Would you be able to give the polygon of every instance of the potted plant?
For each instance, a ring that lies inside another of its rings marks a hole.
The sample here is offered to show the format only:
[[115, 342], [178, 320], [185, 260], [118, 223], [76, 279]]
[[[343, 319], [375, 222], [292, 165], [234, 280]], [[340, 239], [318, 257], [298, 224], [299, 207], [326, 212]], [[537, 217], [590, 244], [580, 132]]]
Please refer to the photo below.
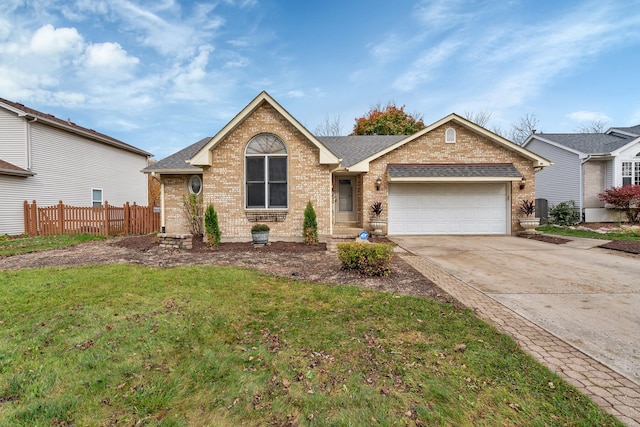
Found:
[[370, 206], [371, 210], [370, 225], [373, 230], [373, 234], [378, 235], [382, 235], [383, 231], [382, 230], [386, 224], [385, 220], [380, 217], [383, 211], [382, 202], [380, 201], [376, 201]]
[[523, 200], [520, 207], [520, 212], [524, 215], [518, 218], [521, 226], [525, 230], [520, 234], [532, 235], [537, 233], [535, 229], [537, 227], [540, 225], [540, 218], [535, 217], [535, 204], [533, 200]]
[[254, 245], [264, 245], [268, 244], [269, 232], [270, 229], [268, 225], [264, 224], [256, 224], [251, 227], [252, 239]]

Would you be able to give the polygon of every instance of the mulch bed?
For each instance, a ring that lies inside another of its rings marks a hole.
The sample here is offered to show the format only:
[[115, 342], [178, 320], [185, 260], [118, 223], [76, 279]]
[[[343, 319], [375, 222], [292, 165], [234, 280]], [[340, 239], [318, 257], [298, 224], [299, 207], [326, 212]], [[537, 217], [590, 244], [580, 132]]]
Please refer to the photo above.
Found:
[[640, 254], [640, 241], [631, 241], [619, 240], [615, 240], [599, 246], [601, 248], [614, 250], [621, 251], [633, 254]]
[[570, 239], [567, 239], [554, 236], [544, 235], [530, 235], [532, 236], [525, 235], [519, 236], [527, 239], [540, 241], [553, 244], [564, 244], [571, 241]]

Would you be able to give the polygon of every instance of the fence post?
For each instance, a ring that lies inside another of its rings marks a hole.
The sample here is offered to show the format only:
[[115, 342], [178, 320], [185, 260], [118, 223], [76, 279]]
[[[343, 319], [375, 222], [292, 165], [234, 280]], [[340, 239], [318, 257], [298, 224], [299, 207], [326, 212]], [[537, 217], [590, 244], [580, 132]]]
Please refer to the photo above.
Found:
[[39, 226], [39, 218], [37, 205], [35, 200], [33, 200], [33, 202], [31, 206], [31, 222], [32, 232], [34, 236], [38, 234]]
[[104, 210], [103, 208], [104, 214], [104, 226], [105, 234], [106, 236], [110, 236], [110, 220], [109, 205], [107, 201], [105, 201], [104, 204]]
[[131, 232], [131, 213], [130, 208], [128, 200], [124, 205], [123, 209], [124, 209], [123, 213], [124, 221], [124, 234], [128, 236]]
[[61, 199], [58, 204], [58, 216], [57, 214], [58, 220], [58, 234], [64, 234], [64, 205]]

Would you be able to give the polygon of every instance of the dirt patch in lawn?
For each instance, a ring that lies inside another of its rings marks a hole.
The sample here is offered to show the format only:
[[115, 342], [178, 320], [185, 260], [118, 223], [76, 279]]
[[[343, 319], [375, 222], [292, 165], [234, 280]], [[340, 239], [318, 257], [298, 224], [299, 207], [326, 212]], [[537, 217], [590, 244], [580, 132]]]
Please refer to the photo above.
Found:
[[461, 306], [460, 304], [417, 271], [398, 256], [393, 257], [391, 275], [384, 277], [366, 277], [352, 271], [342, 271], [336, 253], [326, 251], [326, 244], [313, 245], [291, 242], [274, 242], [267, 246], [255, 247], [250, 243], [224, 243], [215, 248], [209, 248], [199, 239], [194, 239], [192, 250], [180, 250], [160, 248], [157, 239], [154, 235], [141, 236], [120, 237], [103, 241], [96, 241], [63, 248], [0, 258], [0, 270], [60, 266], [74, 266], [117, 263], [126, 263], [157, 267], [169, 267], [191, 265], [210, 265], [233, 266], [255, 269], [268, 274], [300, 280], [332, 284], [346, 284], [403, 294], [428, 297], [432, 299]]

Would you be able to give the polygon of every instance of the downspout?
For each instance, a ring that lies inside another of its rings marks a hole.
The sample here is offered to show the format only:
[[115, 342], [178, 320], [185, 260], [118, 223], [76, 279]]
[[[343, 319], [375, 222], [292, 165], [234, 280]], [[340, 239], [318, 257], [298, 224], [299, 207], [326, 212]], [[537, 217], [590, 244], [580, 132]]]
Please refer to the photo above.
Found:
[[585, 210], [583, 202], [584, 198], [584, 185], [583, 181], [584, 173], [584, 164], [589, 161], [593, 156], [589, 155], [582, 160], [580, 166], [579, 185], [580, 189], [579, 194], [579, 203], [582, 221], [586, 220], [585, 219]]
[[165, 187], [162, 181], [159, 176], [157, 177], [155, 172], [151, 172], [151, 176], [155, 179], [160, 183], [160, 230], [163, 235], [166, 231], [165, 224]]

